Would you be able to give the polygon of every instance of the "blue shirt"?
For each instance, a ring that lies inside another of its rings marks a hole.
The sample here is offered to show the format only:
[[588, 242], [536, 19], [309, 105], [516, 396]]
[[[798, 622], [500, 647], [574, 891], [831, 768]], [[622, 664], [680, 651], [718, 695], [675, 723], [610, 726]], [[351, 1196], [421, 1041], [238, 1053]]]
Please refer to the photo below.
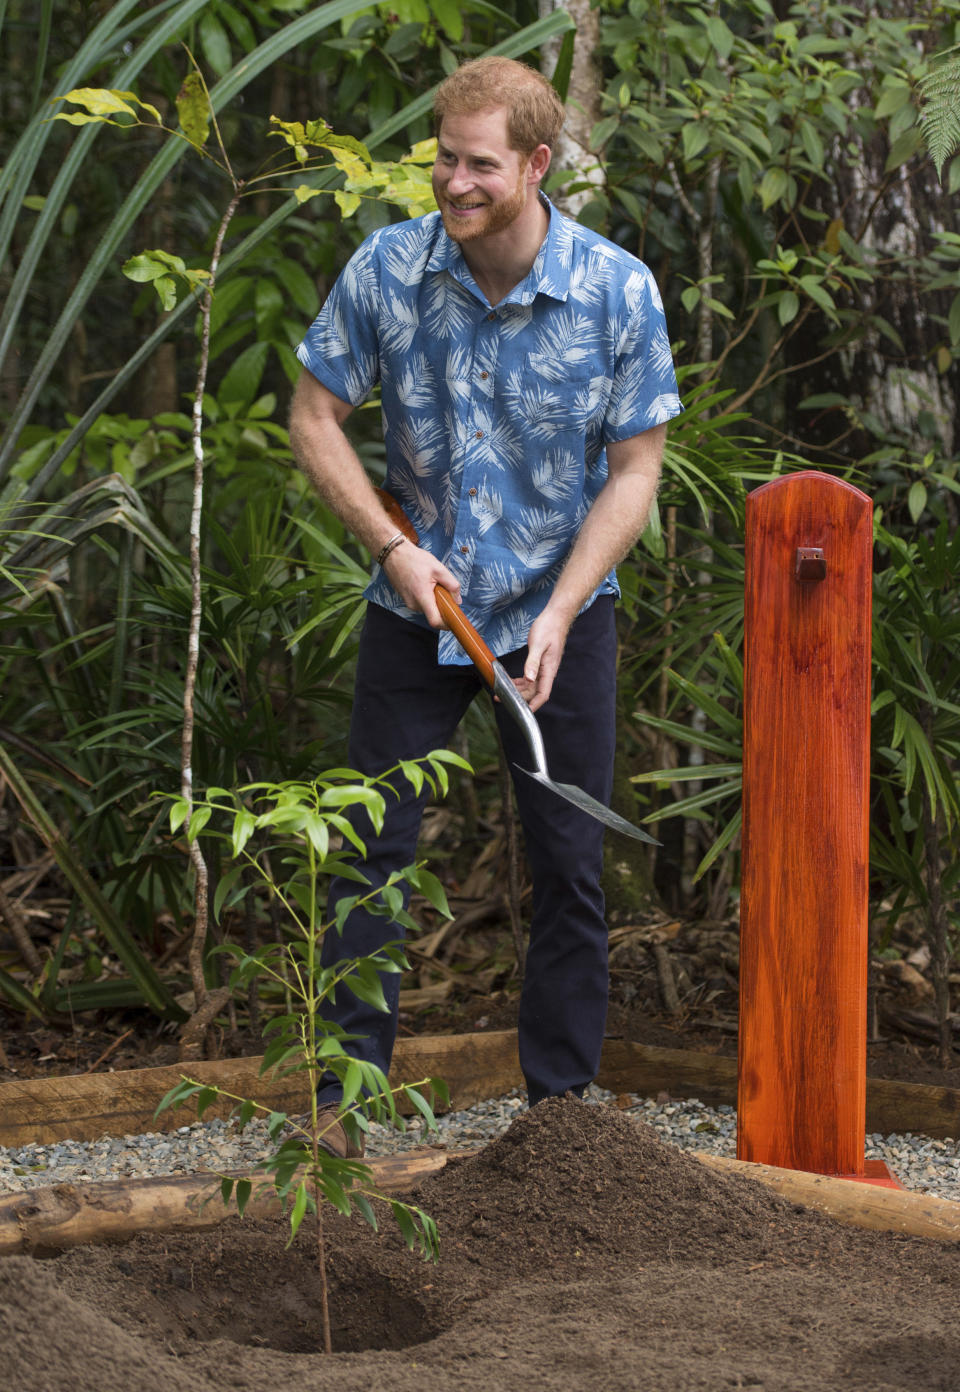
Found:
[[[525, 646], [530, 625], [545, 606], [584, 518], [607, 478], [605, 444], [630, 438], [677, 415], [681, 409], [660, 295], [649, 269], [628, 252], [559, 213], [547, 201], [549, 230], [527, 277], [497, 305], [491, 307], [437, 213], [376, 230], [352, 256], [298, 350], [299, 361], [336, 396], [356, 407], [380, 381], [387, 465], [386, 486], [407, 512], [425, 548], [443, 561], [460, 583], [464, 611], [497, 656]], [[427, 621], [406, 608], [382, 572], [375, 568], [366, 597], [405, 617]], [[440, 663], [470, 662], [452, 634], [440, 633]], [[595, 593], [619, 593], [613, 571]]]

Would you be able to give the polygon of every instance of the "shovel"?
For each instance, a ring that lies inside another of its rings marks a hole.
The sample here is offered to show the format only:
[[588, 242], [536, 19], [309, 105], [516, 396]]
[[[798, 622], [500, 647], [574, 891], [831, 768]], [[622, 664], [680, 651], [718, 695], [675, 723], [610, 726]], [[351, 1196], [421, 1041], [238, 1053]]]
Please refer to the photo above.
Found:
[[[549, 777], [542, 734], [533, 714], [509, 675], [445, 588], [437, 583], [434, 596], [443, 619], [473, 662], [484, 681], [522, 730], [535, 765], [533, 770], [517, 767], [528, 776], [613, 830], [654, 845], [662, 843], [575, 785], [555, 781]], [[420, 545], [417, 533], [398, 502], [386, 491], [377, 488], [377, 493], [391, 521], [415, 545]]]

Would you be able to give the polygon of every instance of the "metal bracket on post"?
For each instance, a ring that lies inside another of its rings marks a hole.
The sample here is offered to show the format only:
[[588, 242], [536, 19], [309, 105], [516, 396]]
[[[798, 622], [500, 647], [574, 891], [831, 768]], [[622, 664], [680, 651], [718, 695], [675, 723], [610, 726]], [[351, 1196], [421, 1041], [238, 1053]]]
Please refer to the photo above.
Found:
[[811, 546], [802, 546], [797, 548], [795, 570], [796, 578], [802, 582], [814, 582], [826, 579], [827, 571], [823, 548]]

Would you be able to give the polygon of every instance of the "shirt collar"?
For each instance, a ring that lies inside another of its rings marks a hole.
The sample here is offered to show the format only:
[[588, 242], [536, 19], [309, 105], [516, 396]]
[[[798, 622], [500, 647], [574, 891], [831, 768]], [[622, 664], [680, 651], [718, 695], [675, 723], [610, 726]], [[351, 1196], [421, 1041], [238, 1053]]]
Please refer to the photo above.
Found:
[[[530, 305], [539, 293], [559, 301], [565, 301], [568, 296], [570, 279], [572, 236], [568, 219], [560, 213], [541, 190], [539, 197], [549, 216], [548, 231], [529, 273], [506, 297], [505, 303]], [[437, 212], [438, 234], [435, 246], [426, 267], [427, 272], [446, 272], [473, 290], [475, 283], [459, 246], [446, 234], [441, 217]]]

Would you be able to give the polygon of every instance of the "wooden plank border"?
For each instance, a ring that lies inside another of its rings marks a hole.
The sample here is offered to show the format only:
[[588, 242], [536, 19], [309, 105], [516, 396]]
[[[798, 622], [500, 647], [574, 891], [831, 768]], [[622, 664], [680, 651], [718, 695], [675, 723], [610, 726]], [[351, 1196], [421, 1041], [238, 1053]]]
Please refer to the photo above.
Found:
[[[153, 1131], [171, 1131], [196, 1119], [190, 1106], [153, 1118], [157, 1103], [182, 1075], [178, 1065], [113, 1073], [11, 1081], [0, 1084], [0, 1145], [7, 1147], [68, 1139], [87, 1140]], [[452, 1108], [459, 1109], [522, 1085], [515, 1031], [407, 1038], [397, 1041], [392, 1072], [395, 1081], [412, 1082], [427, 1076], [442, 1077], [450, 1089]], [[644, 1046], [627, 1040], [607, 1039], [597, 1082], [612, 1092], [699, 1099], [709, 1105], [736, 1104], [737, 1060], [700, 1052]], [[867, 1083], [867, 1131], [884, 1133], [912, 1131], [936, 1138], [960, 1137], [960, 1090], [868, 1078]], [[237, 1095], [252, 1096], [276, 1109], [294, 1113], [306, 1110], [307, 1100], [302, 1080], [296, 1077], [274, 1085], [259, 1076], [259, 1057], [197, 1063], [188, 1071], [203, 1082], [215, 1082]], [[229, 1109], [221, 1106], [205, 1115], [225, 1115]]]
[[[85, 1243], [128, 1240], [138, 1233], [211, 1228], [234, 1213], [220, 1202], [216, 1175], [190, 1175], [73, 1185], [66, 1184], [36, 1187], [0, 1199], [0, 1257], [22, 1253], [42, 1255]], [[960, 1243], [960, 1204], [924, 1194], [877, 1188], [866, 1184], [697, 1153], [695, 1158], [716, 1172], [741, 1175], [764, 1184], [793, 1202], [817, 1209], [843, 1223], [875, 1230], [915, 1235], [941, 1242]], [[419, 1150], [371, 1161], [372, 1180], [383, 1193], [405, 1192], [443, 1167], [449, 1157], [444, 1151]], [[251, 1174], [255, 1189], [246, 1213], [265, 1218], [280, 1211], [274, 1194], [257, 1190], [262, 1176]]]

